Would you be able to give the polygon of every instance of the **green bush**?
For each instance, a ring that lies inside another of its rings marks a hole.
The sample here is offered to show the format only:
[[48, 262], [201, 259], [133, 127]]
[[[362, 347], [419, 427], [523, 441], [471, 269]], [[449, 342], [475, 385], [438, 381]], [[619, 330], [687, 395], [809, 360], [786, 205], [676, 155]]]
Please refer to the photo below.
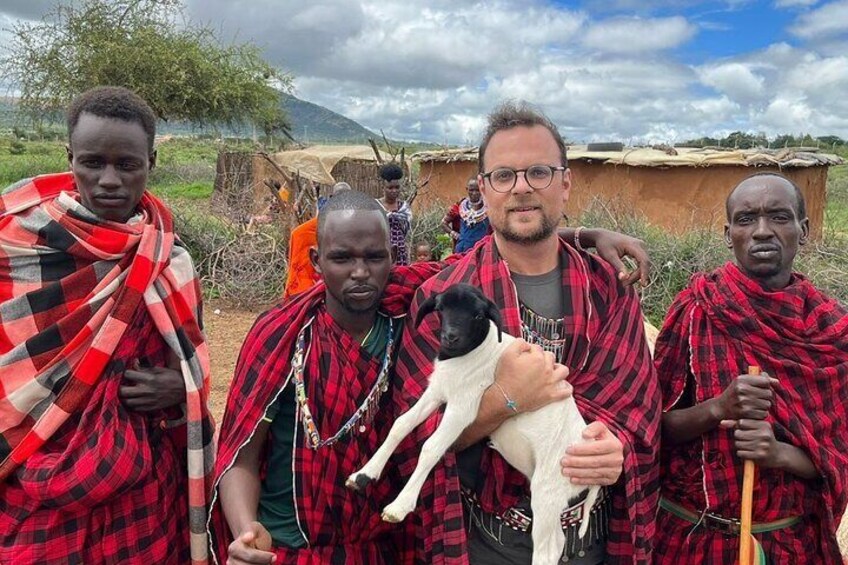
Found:
[[827, 206], [825, 212], [825, 239], [848, 233], [848, 164], [830, 168], [828, 173], [827, 192]]
[[729, 260], [731, 256], [719, 234], [708, 229], [694, 229], [680, 235], [670, 233], [652, 225], [631, 210], [618, 209], [602, 201], [592, 202], [579, 220], [579, 225], [606, 228], [640, 238], [646, 243], [652, 264], [651, 276], [648, 283], [641, 291], [643, 312], [653, 325], [659, 327], [673, 299], [687, 284], [692, 274], [699, 271], [709, 271]]
[[161, 198], [170, 199], [207, 200], [211, 197], [213, 190], [213, 182], [192, 182], [185, 184], [170, 184], [164, 185], [151, 183], [151, 191]]
[[8, 151], [12, 155], [23, 155], [26, 151], [26, 147], [24, 143], [17, 139], [11, 141]]
[[[652, 264], [652, 270], [648, 285], [641, 290], [643, 311], [648, 319], [656, 326], [660, 326], [675, 296], [686, 287], [691, 276], [697, 272], [712, 270], [733, 258], [718, 230], [702, 229], [693, 229], [683, 234], [674, 234], [650, 225], [645, 219], [630, 211], [612, 209], [608, 203], [596, 202], [590, 205], [578, 222], [582, 225], [608, 228], [640, 238], [646, 243]], [[795, 263], [795, 269], [804, 274], [821, 289], [842, 302], [848, 305], [848, 287], [845, 283], [848, 278], [848, 232], [838, 235], [827, 232], [822, 242], [813, 242], [803, 248]]]
[[0, 159], [0, 189], [26, 178], [30, 178], [42, 174], [60, 172], [68, 169], [67, 158], [61, 144], [55, 144], [55, 152], [48, 154], [37, 154], [32, 152], [32, 144], [24, 143], [26, 151], [21, 154], [14, 154], [11, 149], [12, 141], [0, 140], [0, 151], [9, 155]]

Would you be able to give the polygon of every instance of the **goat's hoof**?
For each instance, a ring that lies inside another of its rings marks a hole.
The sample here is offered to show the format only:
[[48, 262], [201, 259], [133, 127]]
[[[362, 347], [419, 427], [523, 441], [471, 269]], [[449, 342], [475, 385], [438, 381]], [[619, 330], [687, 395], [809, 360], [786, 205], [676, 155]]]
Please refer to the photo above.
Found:
[[364, 491], [367, 486], [373, 479], [369, 477], [364, 473], [358, 473], [350, 476], [346, 481], [345, 486], [350, 489], [356, 491]]
[[402, 522], [409, 512], [401, 510], [394, 504], [391, 504], [383, 510], [382, 516], [382, 520], [389, 523], [398, 523]]

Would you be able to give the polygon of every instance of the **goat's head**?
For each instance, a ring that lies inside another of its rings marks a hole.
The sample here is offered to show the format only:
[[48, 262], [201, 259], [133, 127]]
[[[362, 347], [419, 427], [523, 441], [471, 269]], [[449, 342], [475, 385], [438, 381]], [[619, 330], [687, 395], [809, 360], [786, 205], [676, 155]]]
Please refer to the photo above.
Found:
[[502, 336], [502, 322], [498, 306], [484, 296], [479, 288], [466, 284], [455, 284], [441, 293], [431, 296], [422, 303], [416, 317], [416, 325], [419, 325], [425, 316], [434, 311], [438, 311], [441, 319], [439, 359], [447, 359], [464, 355], [479, 346], [485, 339], [490, 328], [490, 320], [497, 326], [499, 343]]

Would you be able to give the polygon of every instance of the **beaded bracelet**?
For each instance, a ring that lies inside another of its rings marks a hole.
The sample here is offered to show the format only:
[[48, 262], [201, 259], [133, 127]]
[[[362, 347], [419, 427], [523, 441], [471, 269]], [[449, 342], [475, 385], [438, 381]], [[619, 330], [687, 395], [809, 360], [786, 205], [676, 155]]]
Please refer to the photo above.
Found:
[[578, 226], [580, 227], [577, 227], [574, 233], [574, 245], [577, 250], [581, 251], [585, 251], [580, 242], [580, 234], [583, 229], [583, 226]]
[[493, 384], [499, 389], [501, 393], [504, 397], [506, 401], [506, 407], [515, 413], [518, 413], [517, 403], [509, 397], [503, 388], [499, 383], [495, 382]]

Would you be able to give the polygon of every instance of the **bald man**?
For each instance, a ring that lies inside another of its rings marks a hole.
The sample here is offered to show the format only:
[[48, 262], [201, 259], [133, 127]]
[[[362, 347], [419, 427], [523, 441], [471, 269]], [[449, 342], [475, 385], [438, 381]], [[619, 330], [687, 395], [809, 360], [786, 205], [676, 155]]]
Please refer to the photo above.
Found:
[[[803, 196], [794, 182], [772, 173], [748, 177], [733, 190], [726, 203], [725, 241], [736, 259], [711, 273], [697, 273], [673, 303], [657, 342], [655, 360], [663, 393], [661, 499], [654, 553], [656, 564], [686, 563], [723, 564], [735, 562], [738, 555], [743, 461], [750, 460], [757, 464], [752, 530], [759, 553], [771, 563], [818, 564], [841, 562], [835, 533], [846, 505], [846, 481], [848, 470], [848, 387], [848, 311], [792, 269], [797, 252], [808, 240], [809, 225]], [[746, 375], [748, 366], [762, 367], [761, 376]]]
[[[289, 264], [285, 289], [283, 297], [284, 300], [290, 297], [305, 291], [312, 287], [320, 278], [313, 268], [308, 251], [317, 246], [317, 216], [299, 225], [292, 230], [289, 242]], [[351, 186], [345, 182], [338, 182], [333, 187], [330, 198], [342, 192], [351, 191]]]

